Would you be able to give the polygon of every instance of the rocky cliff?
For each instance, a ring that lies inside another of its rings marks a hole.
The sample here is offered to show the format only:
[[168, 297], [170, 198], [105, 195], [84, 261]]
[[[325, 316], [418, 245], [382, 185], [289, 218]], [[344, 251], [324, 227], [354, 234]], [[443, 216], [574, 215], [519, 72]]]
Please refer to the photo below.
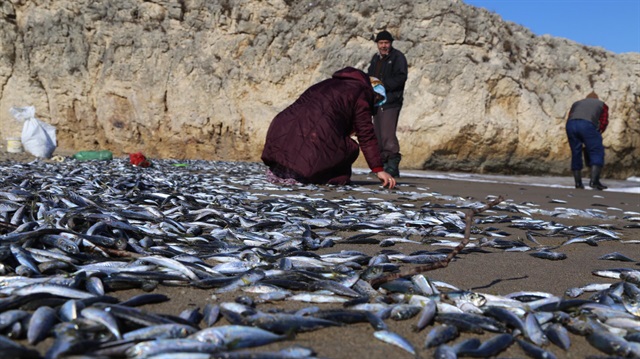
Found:
[[258, 161], [270, 120], [310, 85], [328, 77], [336, 70], [349, 65], [365, 69], [376, 47], [371, 38], [378, 30], [387, 29], [397, 38], [393, 45], [405, 53], [409, 62], [409, 78], [398, 130], [404, 157], [401, 168], [537, 174], [567, 174], [570, 153], [564, 132], [564, 118], [570, 104], [594, 90], [610, 105], [610, 125], [604, 136], [606, 151], [606, 175], [621, 178], [637, 174], [640, 167], [640, 53], [614, 54], [601, 48], [587, 47], [559, 37], [537, 36], [517, 24], [503, 21], [499, 16], [456, 0], [377, 1], [371, 0], [294, 1], [290, 0], [249, 1], [245, 0], [68, 0], [50, 1], [2, 0], [0, 24], [0, 135], [4, 138], [20, 130], [8, 111], [13, 106], [35, 105], [39, 119], [57, 126], [59, 147], [70, 149], [110, 149], [118, 155], [140, 151], [151, 157], [192, 158]]

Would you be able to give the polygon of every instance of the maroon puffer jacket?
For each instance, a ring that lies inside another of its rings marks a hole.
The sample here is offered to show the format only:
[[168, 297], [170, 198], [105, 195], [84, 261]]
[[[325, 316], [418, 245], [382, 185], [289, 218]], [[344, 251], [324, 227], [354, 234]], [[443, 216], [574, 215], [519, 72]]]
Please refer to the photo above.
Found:
[[[331, 177], [331, 172], [338, 168], [350, 167], [357, 157], [360, 147], [370, 168], [375, 172], [382, 171], [382, 163], [372, 122], [372, 114], [374, 94], [368, 75], [357, 69], [348, 67], [334, 73], [331, 79], [325, 80], [310, 87], [291, 105], [276, 116], [269, 127], [262, 155], [263, 162], [270, 167], [282, 167], [293, 171], [308, 182], [319, 183]], [[350, 137], [354, 132], [357, 137], [358, 144]]]

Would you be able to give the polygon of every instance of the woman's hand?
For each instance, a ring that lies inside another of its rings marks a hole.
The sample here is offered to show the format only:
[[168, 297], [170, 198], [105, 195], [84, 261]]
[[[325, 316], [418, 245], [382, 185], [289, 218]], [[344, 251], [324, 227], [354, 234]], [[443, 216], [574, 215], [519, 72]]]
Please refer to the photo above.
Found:
[[384, 171], [381, 171], [376, 173], [376, 174], [378, 178], [382, 183], [383, 187], [387, 187], [390, 189], [394, 188], [396, 185], [396, 181], [393, 176], [392, 176], [388, 173]]

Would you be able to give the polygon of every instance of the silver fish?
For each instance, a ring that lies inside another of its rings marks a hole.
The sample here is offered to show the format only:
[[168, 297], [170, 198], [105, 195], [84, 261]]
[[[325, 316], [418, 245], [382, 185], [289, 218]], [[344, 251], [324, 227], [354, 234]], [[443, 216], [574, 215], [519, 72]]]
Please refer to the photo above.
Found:
[[52, 284], [42, 283], [44, 284], [37, 284], [31, 285], [17, 289], [12, 292], [14, 295], [25, 296], [35, 294], [49, 294], [62, 297], [68, 298], [81, 299], [85, 299], [90, 298], [96, 296], [94, 294], [82, 291], [75, 289]]
[[530, 312], [525, 315], [524, 322], [524, 333], [525, 337], [535, 344], [540, 346], [545, 345], [549, 342], [538, 322], [535, 315]]
[[261, 280], [265, 277], [265, 272], [258, 270], [253, 270], [244, 274], [238, 279], [225, 286], [216, 289], [215, 293], [223, 293], [233, 291], [238, 289], [241, 287], [250, 285]]
[[15, 323], [29, 316], [28, 312], [23, 310], [19, 310], [8, 310], [4, 312], [0, 313], [0, 331], [11, 326]]
[[374, 331], [374, 337], [382, 341], [400, 348], [415, 356], [416, 352], [415, 348], [404, 338], [398, 334], [387, 330]]
[[92, 320], [101, 324], [106, 328], [118, 339], [123, 339], [117, 322], [115, 318], [109, 313], [101, 309], [92, 307], [88, 307], [81, 310], [80, 314], [85, 318]]
[[346, 298], [330, 294], [328, 295], [323, 294], [305, 293], [300, 293], [289, 296], [285, 300], [292, 301], [298, 301], [312, 303], [344, 303], [349, 300]]
[[154, 339], [156, 340], [161, 339], [170, 339], [185, 338], [190, 335], [196, 333], [197, 329], [194, 327], [182, 324], [173, 323], [171, 324], [162, 324], [143, 327], [136, 330], [130, 331], [123, 334], [123, 339], [133, 341], [149, 340]]
[[[476, 357], [492, 357], [496, 356], [500, 353], [506, 349], [513, 343], [514, 339], [513, 335], [507, 333], [503, 333], [492, 337], [474, 348], [473, 347], [464, 349], [464, 354]], [[460, 352], [462, 350], [457, 350]]]
[[429, 299], [424, 304], [419, 315], [418, 320], [413, 328], [415, 332], [424, 329], [428, 325], [432, 323], [436, 313], [437, 306], [435, 300]]
[[610, 260], [628, 262], [635, 262], [636, 260], [630, 258], [618, 252], [612, 252], [598, 257], [599, 260]]
[[562, 325], [558, 323], [553, 323], [547, 327], [544, 331], [546, 336], [551, 342], [565, 351], [569, 350], [571, 343], [570, 337], [566, 328]]
[[542, 250], [534, 253], [530, 253], [531, 256], [538, 258], [552, 260], [562, 260], [567, 258], [567, 255], [563, 253], [550, 251], [546, 250]]
[[457, 328], [455, 326], [443, 325], [438, 325], [431, 329], [427, 336], [425, 340], [425, 348], [430, 348], [438, 346], [449, 342], [454, 339], [458, 337], [459, 333]]
[[543, 358], [554, 359], [557, 357], [553, 353], [540, 347], [530, 343], [524, 340], [516, 339], [519, 345], [525, 353], [530, 356], [536, 358]]
[[279, 335], [263, 329], [246, 326], [236, 325], [230, 325], [226, 326], [221, 326], [203, 329], [188, 337], [203, 342], [224, 346], [229, 349], [235, 349], [253, 347], [264, 345], [285, 339], [287, 335]]
[[30, 318], [27, 333], [27, 339], [30, 345], [34, 345], [40, 342], [46, 338], [53, 327], [58, 321], [55, 310], [47, 306], [37, 308]]
[[596, 329], [586, 336], [587, 341], [594, 347], [606, 354], [614, 355], [622, 357], [631, 357], [632, 347], [629, 342], [617, 335], [603, 330]]
[[19, 263], [27, 267], [37, 274], [41, 274], [37, 264], [30, 253], [22, 247], [13, 244], [10, 246], [11, 252]]
[[212, 354], [224, 348], [218, 344], [206, 343], [194, 339], [180, 338], [177, 339], [166, 339], [155, 341], [147, 341], [139, 343], [128, 349], [126, 351], [127, 356], [131, 358], [146, 358], [154, 355], [180, 352], [203, 353], [207, 353]]

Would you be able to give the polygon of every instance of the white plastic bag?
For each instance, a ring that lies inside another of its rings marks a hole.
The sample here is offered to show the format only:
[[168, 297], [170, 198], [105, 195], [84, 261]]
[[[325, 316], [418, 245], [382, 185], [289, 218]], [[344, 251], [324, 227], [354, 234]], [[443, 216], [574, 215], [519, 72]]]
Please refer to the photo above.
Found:
[[35, 118], [35, 109], [32, 105], [27, 107], [12, 107], [10, 111], [14, 118], [20, 122], [24, 122], [21, 139], [24, 149], [33, 155], [39, 158], [50, 158], [57, 147], [56, 136], [56, 128]]

